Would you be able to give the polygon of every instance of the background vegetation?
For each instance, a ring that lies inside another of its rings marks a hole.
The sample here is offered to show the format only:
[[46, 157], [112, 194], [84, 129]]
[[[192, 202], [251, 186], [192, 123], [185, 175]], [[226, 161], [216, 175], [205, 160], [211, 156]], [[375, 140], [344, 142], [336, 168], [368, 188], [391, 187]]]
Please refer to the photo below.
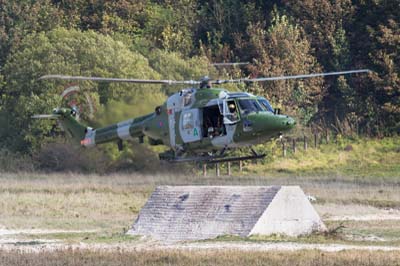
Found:
[[[328, 130], [339, 136], [366, 136], [378, 137], [394, 135], [400, 133], [400, 8], [397, 0], [341, 0], [301, 1], [289, 0], [259, 1], [219, 0], [205, 1], [199, 0], [157, 1], [153, 0], [87, 1], [54, 0], [16, 1], [0, 0], [0, 150], [10, 163], [12, 157], [18, 169], [37, 169], [93, 171], [103, 172], [124, 169], [142, 170], [158, 164], [155, 149], [134, 144], [128, 145], [122, 153], [118, 153], [116, 145], [110, 144], [82, 154], [66, 143], [52, 121], [32, 121], [30, 115], [38, 113], [47, 113], [61, 104], [59, 95], [67, 83], [56, 81], [37, 81], [41, 75], [54, 73], [114, 77], [180, 79], [198, 79], [201, 75], [224, 76], [270, 76], [362, 68], [372, 69], [372, 74], [318, 79], [281, 81], [229, 88], [245, 90], [266, 96], [286, 113], [296, 116], [302, 124], [294, 134], [301, 135], [307, 132]], [[150, 112], [172, 92], [178, 89], [173, 87], [114, 84], [107, 85], [84, 82], [79, 85], [90, 94], [98, 110], [93, 118], [85, 117], [90, 125], [99, 126]], [[218, 70], [211, 68], [209, 62], [250, 61], [249, 67]]]

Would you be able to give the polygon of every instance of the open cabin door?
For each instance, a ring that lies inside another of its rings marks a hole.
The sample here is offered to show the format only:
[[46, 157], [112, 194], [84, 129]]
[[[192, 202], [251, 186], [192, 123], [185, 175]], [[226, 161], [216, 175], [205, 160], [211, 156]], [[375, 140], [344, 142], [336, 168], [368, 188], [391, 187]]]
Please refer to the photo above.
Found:
[[238, 113], [238, 109], [236, 103], [233, 99], [223, 99], [222, 102], [222, 104], [219, 104], [220, 111], [223, 116], [223, 121], [225, 125], [231, 125], [235, 124], [240, 121], [240, 119]]
[[198, 141], [201, 139], [202, 135], [200, 123], [200, 115], [199, 109], [195, 108], [195, 109], [182, 110], [179, 126], [180, 134], [184, 143]]

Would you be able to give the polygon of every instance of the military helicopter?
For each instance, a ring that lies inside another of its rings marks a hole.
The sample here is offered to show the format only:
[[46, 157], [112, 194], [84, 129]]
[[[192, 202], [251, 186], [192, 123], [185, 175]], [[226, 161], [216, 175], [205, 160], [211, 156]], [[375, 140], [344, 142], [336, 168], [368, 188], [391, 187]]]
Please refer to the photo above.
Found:
[[[57, 119], [61, 125], [81, 146], [89, 148], [107, 142], [117, 142], [119, 150], [123, 149], [123, 141], [137, 138], [141, 144], [145, 136], [149, 139], [150, 145], [166, 145], [172, 149], [159, 155], [159, 159], [171, 162], [199, 162], [212, 163], [263, 158], [266, 154], [258, 154], [251, 146], [260, 144], [280, 136], [285, 132], [291, 129], [296, 125], [296, 121], [287, 115], [281, 114], [279, 109], [273, 109], [267, 99], [245, 92], [232, 92], [213, 86], [228, 83], [246, 83], [293, 79], [299, 79], [370, 72], [368, 69], [354, 70], [286, 76], [215, 80], [206, 76], [199, 80], [153, 80], [93, 77], [57, 75], [47, 75], [40, 77], [40, 80], [58, 79], [72, 81], [121, 82], [132, 83], [177, 85], [192, 85], [175, 93], [169, 97], [163, 105], [156, 107], [154, 112], [140, 117], [134, 118], [104, 127], [95, 129], [85, 126], [77, 120], [78, 111], [75, 107], [67, 108], [55, 108], [51, 115], [36, 115], [32, 118], [46, 118]], [[248, 156], [230, 157], [226, 154], [227, 150], [242, 147], [249, 147], [251, 152]], [[198, 88], [193, 87], [198, 84]]]

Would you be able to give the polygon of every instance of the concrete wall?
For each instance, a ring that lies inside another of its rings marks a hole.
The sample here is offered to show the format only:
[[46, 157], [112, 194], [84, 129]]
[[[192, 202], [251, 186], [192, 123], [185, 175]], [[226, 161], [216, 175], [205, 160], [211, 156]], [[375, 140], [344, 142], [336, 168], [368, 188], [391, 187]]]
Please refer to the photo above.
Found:
[[309, 234], [315, 231], [321, 231], [326, 230], [326, 228], [319, 216], [299, 186], [285, 186], [280, 189], [266, 210], [260, 218], [249, 234], [250, 235], [261, 235], [282, 234], [290, 236], [296, 236]]

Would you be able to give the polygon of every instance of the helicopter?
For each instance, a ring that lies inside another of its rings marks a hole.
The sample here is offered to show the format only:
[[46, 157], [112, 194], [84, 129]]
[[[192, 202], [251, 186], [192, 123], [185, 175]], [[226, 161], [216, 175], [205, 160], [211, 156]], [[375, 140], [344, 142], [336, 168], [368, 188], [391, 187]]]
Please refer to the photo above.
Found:
[[[296, 126], [296, 121], [291, 117], [281, 113], [279, 109], [274, 109], [266, 98], [246, 92], [232, 92], [215, 86], [228, 83], [247, 83], [294, 79], [299, 79], [328, 76], [344, 75], [369, 72], [368, 69], [353, 70], [285, 76], [253, 78], [227, 79], [215, 80], [206, 76], [198, 80], [154, 80], [119, 78], [90, 77], [53, 74], [41, 76], [38, 80], [48, 80], [53, 79], [73, 81], [118, 82], [146, 84], [185, 85], [189, 86], [173, 94], [161, 105], [156, 107], [152, 113], [103, 127], [94, 129], [83, 124], [78, 120], [79, 112], [75, 106], [55, 108], [51, 115], [34, 115], [33, 118], [44, 118], [57, 119], [64, 130], [83, 147], [89, 148], [107, 142], [117, 142], [119, 151], [123, 149], [123, 141], [138, 139], [139, 143], [144, 143], [144, 137], [148, 138], [149, 145], [165, 145], [171, 149], [158, 155], [160, 159], [171, 163], [188, 162], [195, 162], [214, 163], [262, 158], [267, 155], [258, 153], [253, 149], [254, 145], [261, 144], [279, 136]], [[248, 147], [251, 151], [248, 156], [227, 156], [228, 149]]]

